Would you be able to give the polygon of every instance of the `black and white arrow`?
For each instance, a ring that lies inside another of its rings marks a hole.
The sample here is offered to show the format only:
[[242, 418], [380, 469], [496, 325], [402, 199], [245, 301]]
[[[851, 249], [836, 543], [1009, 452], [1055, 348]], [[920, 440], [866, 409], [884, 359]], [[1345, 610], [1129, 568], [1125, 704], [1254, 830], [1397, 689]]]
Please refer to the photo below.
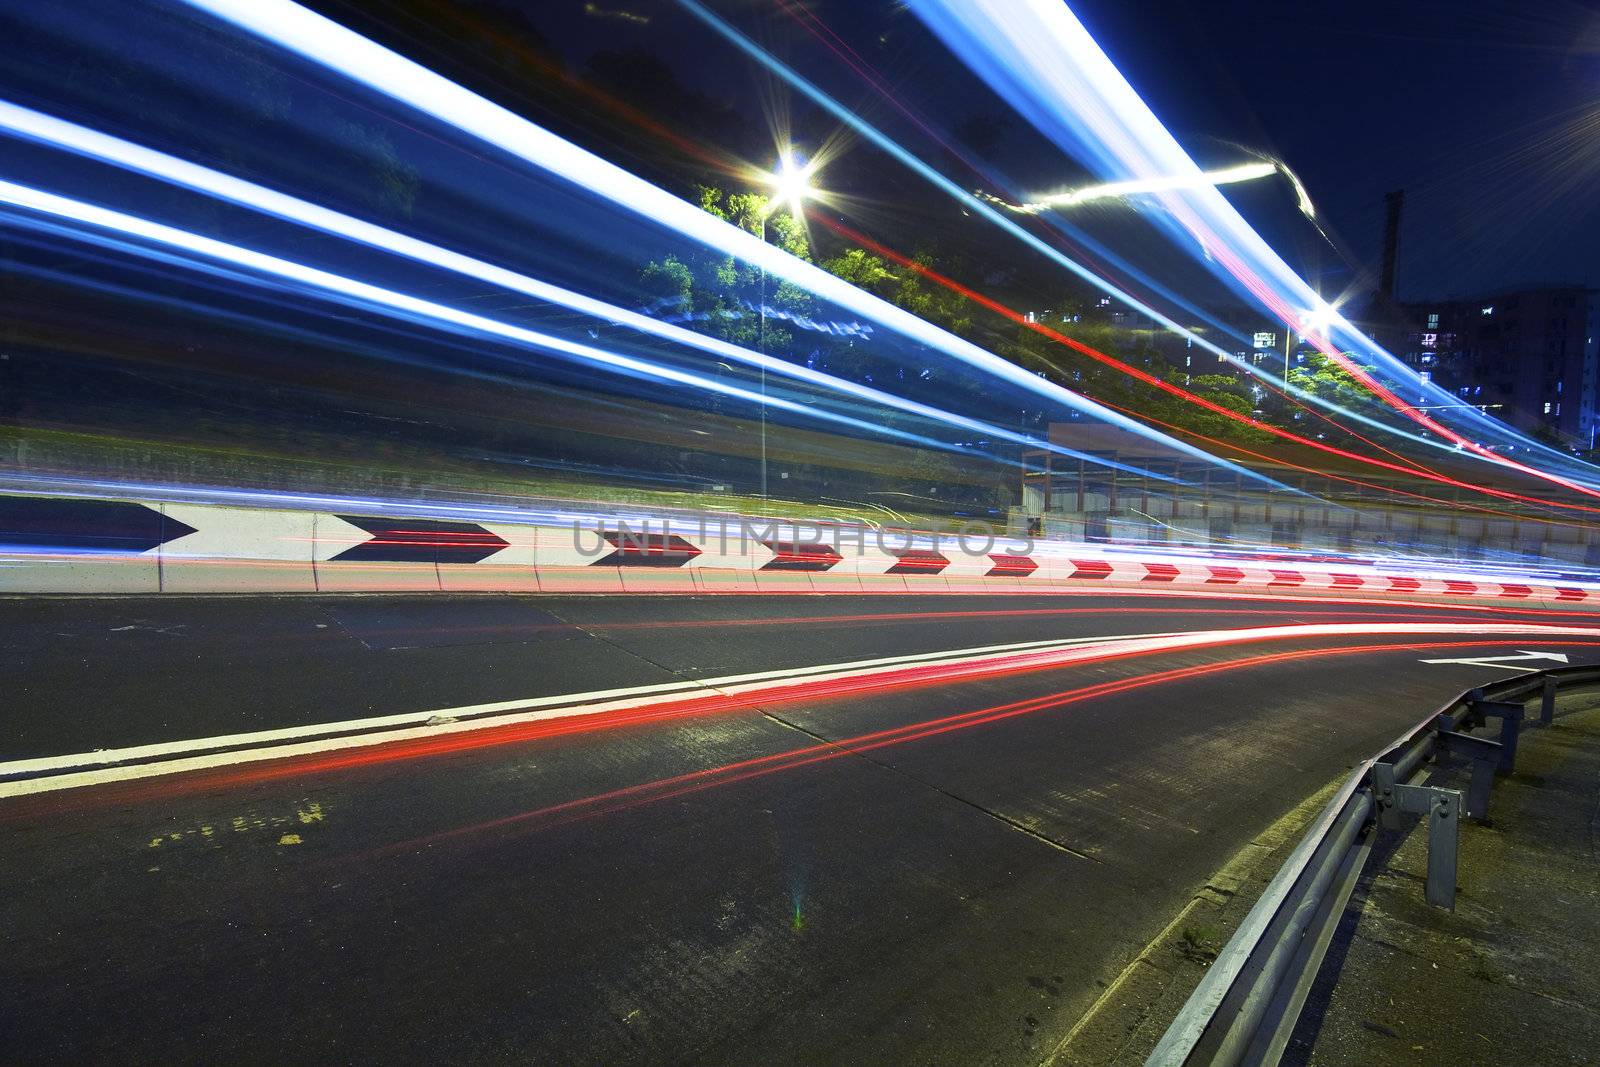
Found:
[[670, 568], [681, 567], [703, 553], [701, 549], [685, 538], [672, 534], [613, 532], [602, 531], [600, 535], [615, 551], [593, 561], [593, 566], [612, 566]]
[[44, 497], [0, 496], [0, 544], [9, 549], [39, 552], [145, 553], [169, 541], [197, 532], [193, 527], [165, 516], [158, 508], [135, 502]]
[[775, 554], [772, 558], [760, 568], [767, 571], [807, 571], [818, 572], [827, 571], [840, 562], [843, 557], [836, 548], [826, 543], [768, 540], [761, 543]]
[[478, 524], [406, 518], [389, 518], [340, 515], [339, 519], [369, 533], [371, 538], [331, 556], [331, 561], [350, 562], [402, 562], [471, 564], [479, 562], [510, 546], [507, 541]]

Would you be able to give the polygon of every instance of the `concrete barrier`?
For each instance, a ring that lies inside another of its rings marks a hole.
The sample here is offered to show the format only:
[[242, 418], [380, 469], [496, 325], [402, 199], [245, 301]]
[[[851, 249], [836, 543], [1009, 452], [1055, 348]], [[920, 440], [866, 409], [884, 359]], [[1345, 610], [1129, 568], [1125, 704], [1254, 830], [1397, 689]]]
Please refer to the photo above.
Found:
[[[1600, 585], [1551, 585], [1430, 570], [1412, 575], [1340, 563], [1232, 561], [1151, 549], [1148, 555], [1081, 543], [1042, 542], [1023, 556], [1003, 537], [984, 554], [950, 536], [909, 540], [903, 533], [861, 536], [861, 530], [792, 533], [813, 541], [785, 542], [768, 530], [741, 545], [735, 529], [703, 528], [686, 535], [662, 527], [630, 532], [460, 520], [455, 517], [391, 517], [137, 501], [74, 500], [0, 496], [0, 593], [181, 593], [476, 592], [590, 594], [883, 593], [1013, 593], [1096, 590], [1233, 592], [1493, 601], [1579, 610], [1600, 602]], [[1578, 544], [1547, 545], [1547, 559], [1578, 563]], [[1233, 537], [1266, 537], [1269, 531], [1254, 522], [1231, 525]], [[1323, 547], [1329, 536], [1307, 536], [1307, 546]]]
[[309, 512], [260, 511], [171, 503], [161, 505], [164, 515], [195, 529], [193, 533], [162, 543], [157, 550], [160, 571], [159, 588], [164, 592], [315, 592], [318, 588], [314, 562], [317, 514]]

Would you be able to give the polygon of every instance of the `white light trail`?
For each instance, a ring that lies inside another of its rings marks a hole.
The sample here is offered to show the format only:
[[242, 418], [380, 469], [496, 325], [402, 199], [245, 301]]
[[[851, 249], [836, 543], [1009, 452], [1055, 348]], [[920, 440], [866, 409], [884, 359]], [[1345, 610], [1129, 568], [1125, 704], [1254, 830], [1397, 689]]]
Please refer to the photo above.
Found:
[[[1083, 154], [1110, 178], [1136, 180], [1166, 175], [1201, 173], [1198, 167], [1156, 117], [1084, 27], [1061, 0], [910, 0], [910, 6], [937, 35], [1005, 100], [1057, 145]], [[1318, 308], [1318, 297], [1214, 187], [1199, 183], [1159, 193], [1169, 225], [1198, 241], [1218, 276], [1224, 275], [1291, 326], [1303, 308]], [[1417, 410], [1343, 354], [1344, 346], [1373, 361], [1395, 380], [1417, 385], [1407, 367], [1336, 313], [1324, 335], [1310, 337], [1316, 347], [1397, 411], [1479, 459], [1593, 496], [1596, 472], [1476, 412], [1468, 417], [1475, 431], [1544, 452], [1582, 473], [1583, 483], [1504, 458]], [[1439, 401], [1455, 399], [1436, 384], [1422, 383], [1423, 393]]]
[[1176, 189], [1239, 183], [1272, 176], [1280, 170], [1274, 163], [1258, 162], [1198, 173], [1161, 176], [1100, 184], [1042, 197], [1035, 201], [1014, 205], [1002, 200], [989, 198], [1019, 213], [1035, 214], [1054, 208], [1072, 207], [1099, 200], [1118, 199]]
[[1121, 464], [817, 371], [573, 291], [184, 160], [5, 101], [0, 101], [0, 130], [115, 165], [397, 255], [495, 285], [644, 333], [812, 385], [983, 435], [1163, 481], [1174, 479]]
[[144, 240], [282, 279], [429, 322], [447, 325], [545, 351], [552, 351], [625, 374], [694, 387], [874, 434], [894, 437], [926, 447], [946, 448], [941, 442], [858, 419], [726, 383], [497, 320], [158, 223], [0, 179], [0, 203]]
[[[963, 189], [833, 98], [777, 60], [695, 0], [677, 0], [680, 5], [758, 63], [937, 188], [956, 199], [977, 216], [983, 218], [1114, 299], [1182, 337], [1192, 345], [1210, 353], [1244, 373], [1269, 381], [1304, 403], [1320, 407], [1378, 430], [1432, 449], [1454, 451], [1451, 443], [1415, 433], [1361, 412], [1342, 407], [1317, 394], [1294, 385], [1276, 383], [1275, 377], [1109, 282], [995, 209], [983, 196]], [[1309, 197], [1303, 197], [1304, 206], [1310, 206]]]
[[[964, 207], [1114, 299], [1144, 315], [1244, 373], [1269, 381], [1304, 403], [1319, 407], [1383, 432], [1435, 450], [1455, 451], [1450, 443], [1416, 433], [1364, 413], [1341, 406], [1297, 385], [1275, 383], [1276, 376], [1241, 358], [1114, 285], [996, 210], [982, 195], [965, 190], [776, 59], [695, 0], [678, 0], [679, 4], [746, 55], [938, 189], [960, 202]], [[1302, 195], [1302, 210], [1310, 207], [1309, 197]], [[1301, 183], [1290, 174], [1298, 189]]]
[[290, 0], [184, 0], [189, 4], [519, 157], [632, 212], [779, 277], [948, 356], [1023, 389], [1176, 451], [1230, 470], [1283, 491], [1303, 495], [1300, 490], [1157, 431], [1045, 379], [921, 319], [775, 247], [530, 122], [426, 68]]

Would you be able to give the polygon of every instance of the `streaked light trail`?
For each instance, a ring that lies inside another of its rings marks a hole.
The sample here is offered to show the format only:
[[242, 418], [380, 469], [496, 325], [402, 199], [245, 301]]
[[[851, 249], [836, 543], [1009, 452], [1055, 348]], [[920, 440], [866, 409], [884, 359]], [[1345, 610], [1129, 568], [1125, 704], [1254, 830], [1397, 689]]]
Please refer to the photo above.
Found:
[[[1243, 372], [1270, 382], [1270, 375], [1097, 274], [1017, 223], [976, 194], [965, 190], [774, 57], [696, 0], [677, 0], [680, 4], [730, 43], [933, 186], [952, 197], [978, 217], [984, 219], [1125, 306], [1140, 313]], [[1410, 432], [1361, 412], [1352, 411], [1291, 384], [1286, 389], [1297, 398], [1423, 446], [1453, 453], [1456, 449], [1448, 442]], [[1285, 308], [1286, 321], [1297, 322], [1303, 312]], [[881, 91], [876, 79], [868, 78]]]
[[[1351, 431], [1344, 431], [1402, 461], [1398, 463], [1362, 455], [1273, 425], [1235, 411], [1089, 346], [943, 275], [897, 251], [820, 213], [813, 220], [879, 255], [1035, 333], [1157, 389], [1232, 421], [1314, 450], [1378, 468], [1498, 498], [1549, 507], [1596, 513], [1600, 508], [1541, 499], [1444, 476], [1410, 462]], [[1325, 330], [1336, 310], [1327, 306], [1309, 328]], [[1383, 487], [1384, 491], [1406, 496], [1404, 491]], [[1176, 432], [1184, 432], [1176, 427], [1168, 427]]]
[[[975, 213], [1124, 304], [1241, 370], [1265, 380], [1268, 375], [1099, 276], [1001, 214], [981, 197], [961, 188], [765, 51], [697, 0], [678, 0], [679, 4], [752, 59], [854, 129], [866, 139]], [[1408, 382], [1415, 379], [1393, 358], [1338, 316], [1315, 342], [1319, 350], [1372, 392], [1385, 405], [1438, 436], [1416, 435], [1359, 412], [1354, 412], [1292, 385], [1286, 388], [1297, 398], [1431, 448], [1470, 455], [1476, 459], [1520, 472], [1586, 495], [1600, 496], [1582, 483], [1507, 459], [1427, 417], [1346, 357], [1332, 342], [1333, 325], [1399, 370]], [[1251, 241], [1294, 280], [1293, 300], [1276, 296], [1257, 276], [1242, 271], [1240, 262], [1230, 247], [1193, 222], [1192, 213], [1179, 205], [1171, 210], [1189, 235], [1199, 241], [1208, 254], [1214, 253], [1231, 265], [1232, 277], [1243, 282], [1248, 292], [1292, 328], [1327, 305], [1287, 268], [1211, 185], [1200, 185], [1196, 191], [1220, 202], [1250, 237]], [[1005, 91], [1014, 73], [1001, 61], [1002, 70], [998, 76], [979, 68], [995, 62], [987, 53], [972, 54], [957, 47], [956, 52], [997, 85], [997, 90], [1027, 116], [1030, 112]], [[1172, 142], [1176, 158], [1167, 158], [1165, 167], [1153, 166], [1132, 175], [1139, 180], [1162, 174], [1199, 173], [1195, 163]], [[1571, 457], [1528, 439], [1506, 426], [1483, 418], [1490, 435], [1508, 435], [1522, 446], [1571, 463]], [[1047, 67], [1063, 65], [1058, 54], [1043, 60], [1031, 53], [1052, 39], [1048, 32], [1032, 37], [1020, 31], [1010, 43]], [[1072, 19], [1064, 6], [1051, 0], [1042, 0], [1048, 16]], [[1011, 9], [996, 7], [979, 18], [991, 22], [1005, 22]], [[1100, 64], [1116, 73], [1097, 46], [1082, 33]], [[1124, 141], [1128, 133], [1112, 127], [1097, 133]], [[1297, 178], [1291, 176], [1304, 209], [1310, 202]], [[1169, 142], [1171, 138], [1151, 114], [1147, 118]], [[1127, 94], [1148, 114], [1148, 110], [1124, 82]], [[885, 91], [875, 78], [867, 78], [878, 90]], [[1054, 105], [1070, 112], [1070, 103]], [[860, 72], [860, 66], [854, 59], [849, 64]], [[1102, 110], [1115, 110], [1109, 103]], [[962, 14], [973, 17], [970, 9]]]
[[[184, 0], [194, 6], [481, 139], [680, 234], [757, 267], [1007, 383], [1190, 456], [1224, 466], [1238, 474], [1281, 491], [1302, 495], [1299, 490], [1245, 467], [1221, 459], [1087, 399], [933, 325], [723, 221], [539, 127], [480, 96], [342, 26], [288, 0]], [[957, 190], [970, 203], [980, 202]]]
[[286, 280], [424, 322], [453, 327], [548, 352], [553, 352], [629, 375], [687, 386], [787, 411], [803, 417], [847, 426], [854, 430], [893, 437], [937, 450], [948, 447], [941, 442], [768, 394], [764, 396], [752, 390], [497, 320], [165, 225], [5, 181], [0, 181], [0, 201], [34, 212], [129, 236]]
[[1172, 480], [1077, 451], [811, 369], [569, 290], [284, 194], [9, 102], [0, 101], [0, 129], [141, 173], [420, 262], [448, 270], [633, 329], [787, 377], [974, 432], [1160, 480]]
[[[1112, 180], [1147, 180], [1169, 175], [1196, 175], [1201, 172], [1067, 7], [1056, 0], [911, 0], [911, 8], [959, 57], [1048, 138], [1065, 149], [1078, 151]], [[1291, 327], [1324, 304], [1213, 186], [1201, 182], [1156, 193], [1166, 212], [1156, 217], [1199, 242], [1209, 261]], [[1408, 368], [1335, 313], [1325, 333], [1307, 335], [1312, 344], [1391, 408], [1476, 458], [1590, 496], [1600, 496], [1590, 483], [1513, 461], [1442, 424], [1405, 401], [1342, 352], [1341, 343], [1374, 360], [1396, 378], [1442, 402], [1456, 399], [1432, 382], [1420, 382]], [[1476, 429], [1572, 464], [1570, 459], [1476, 412], [1469, 418]], [[1592, 482], [1593, 469], [1576, 467]]]
[[1245, 164], [1188, 175], [1178, 175], [1105, 183], [1045, 196], [1035, 201], [1017, 204], [980, 192], [983, 198], [1018, 213], [1033, 214], [1056, 208], [1069, 208], [1101, 200], [1122, 199], [1169, 190], [1204, 185], [1217, 186], [1261, 179], [1279, 173], [1276, 164], [1262, 162]]
[[[1407, 646], [1374, 644], [1343, 646], [1260, 654], [1138, 675], [871, 732], [671, 776], [460, 827], [390, 845], [360, 859], [417, 848], [487, 831], [517, 828], [534, 831], [719, 787], [911, 742], [923, 740], [1153, 686], [1235, 671], [1321, 658], [1400, 651], [1495, 647], [1509, 647], [1516, 642], [1438, 642]], [[1594, 647], [1582, 642], [1554, 642], [1561, 647]]]
[[[152, 762], [114, 763], [129, 753], [90, 753], [0, 764], [0, 777], [60, 768], [64, 773], [0, 782], [0, 797], [32, 795], [190, 774], [180, 788], [205, 789], [557, 737], [570, 734], [794, 702], [886, 693], [1026, 674], [1174, 652], [1253, 643], [1350, 636], [1473, 635], [1474, 641], [1451, 647], [1482, 647], [1494, 636], [1549, 639], [1565, 637], [1600, 639], [1600, 628], [1532, 623], [1408, 622], [1296, 624], [1067, 640], [765, 672], [757, 675], [653, 687], [656, 692], [585, 694], [450, 709], [449, 721], [429, 725], [436, 711], [267, 732], [271, 739], [250, 748], [248, 737], [190, 740], [143, 747], [138, 754], [157, 757]], [[272, 765], [248, 770], [226, 769], [253, 762]]]

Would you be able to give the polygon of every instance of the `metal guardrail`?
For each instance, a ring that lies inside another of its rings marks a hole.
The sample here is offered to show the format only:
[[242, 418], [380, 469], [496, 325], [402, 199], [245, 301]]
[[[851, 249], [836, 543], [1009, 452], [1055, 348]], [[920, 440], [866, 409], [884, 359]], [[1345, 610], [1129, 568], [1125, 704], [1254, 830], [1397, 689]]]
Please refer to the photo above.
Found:
[[[1437, 907], [1454, 907], [1458, 829], [1460, 818], [1487, 819], [1489, 794], [1495, 775], [1512, 771], [1526, 700], [1541, 695], [1539, 722], [1550, 724], [1559, 686], [1600, 681], [1600, 664], [1555, 668], [1494, 683], [1462, 693], [1352, 772], [1309, 830], [1220, 953], [1147, 1060], [1146, 1067], [1228, 1067], [1278, 1064], [1342, 915], [1363, 870], [1378, 829], [1403, 829], [1421, 817], [1427, 819], [1428, 843], [1427, 901]], [[1445, 757], [1466, 761], [1472, 768], [1467, 791], [1424, 784], [1429, 762]], [[1498, 741], [1472, 734], [1493, 718], [1499, 719]]]

